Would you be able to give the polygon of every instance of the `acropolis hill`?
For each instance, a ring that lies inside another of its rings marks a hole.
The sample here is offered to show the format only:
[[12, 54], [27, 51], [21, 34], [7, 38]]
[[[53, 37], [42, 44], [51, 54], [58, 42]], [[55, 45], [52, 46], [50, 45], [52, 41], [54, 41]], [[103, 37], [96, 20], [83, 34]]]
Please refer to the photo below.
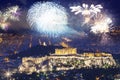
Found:
[[55, 53], [49, 56], [41, 57], [35, 57], [37, 58], [31, 57], [26, 57], [22, 59], [22, 63], [19, 67], [19, 71], [21, 72], [25, 72], [30, 74], [34, 72], [38, 72], [51, 71], [56, 70], [54, 71], [65, 70], [79, 69], [84, 68], [109, 68], [117, 65], [116, 64], [116, 63], [111, 54], [105, 53], [89, 53], [77, 54], [77, 49], [75, 48], [66, 48], [62, 49], [55, 49]]

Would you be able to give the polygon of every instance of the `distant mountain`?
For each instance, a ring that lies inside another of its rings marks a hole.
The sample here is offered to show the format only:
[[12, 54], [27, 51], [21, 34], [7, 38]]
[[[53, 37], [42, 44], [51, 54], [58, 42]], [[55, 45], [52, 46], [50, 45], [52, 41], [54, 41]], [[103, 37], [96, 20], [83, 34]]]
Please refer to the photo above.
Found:
[[17, 54], [9, 55], [8, 57], [12, 59], [19, 58], [17, 57], [21, 58], [23, 57], [27, 57], [34, 56], [32, 57], [41, 56], [49, 55], [50, 53], [54, 53], [56, 48], [64, 48], [61, 46], [43, 46], [37, 45], [37, 46], [29, 48], [27, 50], [20, 52]]

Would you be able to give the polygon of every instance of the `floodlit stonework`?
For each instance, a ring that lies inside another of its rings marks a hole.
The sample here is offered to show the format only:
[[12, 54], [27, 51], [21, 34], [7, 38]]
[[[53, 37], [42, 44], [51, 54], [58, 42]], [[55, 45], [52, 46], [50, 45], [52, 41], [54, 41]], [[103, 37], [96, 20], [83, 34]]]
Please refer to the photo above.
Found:
[[58, 55], [63, 55], [76, 54], [77, 53], [77, 49], [75, 48], [66, 48], [64, 49], [55, 49], [55, 54]]
[[[62, 49], [64, 50], [60, 49], [62, 50], [57, 50], [56, 49], [55, 54], [49, 56], [41, 57], [33, 58], [35, 57], [26, 57], [22, 59], [22, 63], [19, 67], [19, 71], [21, 72], [25, 72], [30, 74], [34, 72], [38, 72], [39, 74], [39, 72], [50, 71], [57, 70], [55, 71], [64, 70], [80, 69], [83, 68], [109, 68], [117, 65], [116, 64], [116, 63], [111, 54], [105, 53], [89, 53], [77, 54], [77, 53], [73, 55], [74, 52], [76, 52], [76, 50], [72, 49], [67, 49], [69, 51], [65, 52], [66, 49]], [[67, 52], [71, 51], [73, 50], [73, 53], [71, 53], [72, 55], [68, 54], [70, 55], [67, 55]], [[61, 53], [60, 52], [66, 53], [64, 54], [66, 55], [57, 55]]]

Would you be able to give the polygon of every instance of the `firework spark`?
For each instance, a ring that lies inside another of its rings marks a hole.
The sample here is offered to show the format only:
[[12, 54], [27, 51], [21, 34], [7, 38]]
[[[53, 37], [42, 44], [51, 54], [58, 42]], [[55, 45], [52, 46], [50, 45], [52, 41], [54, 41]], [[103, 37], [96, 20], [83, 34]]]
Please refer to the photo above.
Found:
[[66, 42], [71, 42], [72, 40], [66, 37], [62, 37], [62, 39]]
[[101, 12], [101, 9], [104, 8], [100, 5], [96, 5], [92, 4], [89, 8], [89, 5], [84, 3], [83, 2], [82, 6], [74, 6], [70, 7], [71, 11], [71, 12], [75, 12], [75, 16], [76, 15], [80, 13], [85, 16], [91, 15], [95, 15], [100, 12]]
[[27, 20], [31, 27], [37, 29], [37, 31], [38, 31], [44, 34], [51, 35], [57, 35], [62, 33], [66, 31], [66, 29], [65, 29], [67, 25], [67, 14], [64, 8], [65, 7], [63, 7], [60, 5], [50, 2], [46, 2], [42, 3], [39, 2], [34, 4], [33, 5], [29, 10], [27, 16]]
[[19, 20], [19, 15], [20, 15], [19, 11], [19, 7], [17, 6], [12, 6], [14, 7], [9, 7], [5, 13], [6, 14], [7, 14], [9, 19], [14, 20], [20, 21]]
[[0, 22], [0, 25], [1, 29], [6, 30], [7, 30], [7, 29], [10, 24], [11, 23], [5, 22]]
[[72, 6], [70, 7], [71, 11], [71, 12], [75, 12], [75, 15], [79, 14], [80, 12], [81, 14], [84, 18], [84, 24], [89, 22], [91, 18], [95, 16], [99, 13], [100, 13], [102, 8], [104, 8], [100, 5], [96, 5], [92, 4], [90, 7], [88, 4], [83, 3], [82, 6]]
[[19, 19], [19, 14], [20, 16], [19, 11], [19, 7], [17, 6], [11, 6], [13, 7], [9, 7], [5, 12], [1, 12], [0, 10], [0, 25], [1, 29], [6, 30], [10, 24], [9, 22], [8, 24], [8, 20], [18, 21]]
[[[107, 34], [103, 34], [102, 33], [101, 38], [100, 44], [102, 45], [106, 45], [107, 44], [108, 45], [112, 45], [112, 41], [109, 35]], [[110, 44], [109, 43], [110, 41]]]
[[98, 14], [98, 16], [94, 18], [91, 29], [92, 32], [96, 34], [99, 33], [105, 33], [109, 32], [110, 27], [112, 22], [111, 18], [108, 17], [108, 16], [100, 14], [99, 16]]

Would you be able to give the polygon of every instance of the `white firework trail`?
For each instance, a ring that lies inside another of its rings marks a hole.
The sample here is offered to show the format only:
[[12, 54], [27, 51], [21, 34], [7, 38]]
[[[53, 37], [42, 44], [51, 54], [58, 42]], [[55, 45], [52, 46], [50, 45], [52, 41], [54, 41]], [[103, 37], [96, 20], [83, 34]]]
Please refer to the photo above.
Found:
[[105, 15], [102, 14], [98, 15], [98, 16], [94, 18], [93, 23], [90, 25], [92, 25], [91, 29], [91, 33], [92, 32], [96, 34], [101, 33], [105, 33], [109, 32], [109, 30], [111, 26], [112, 23], [112, 19]]
[[[107, 45], [105, 44], [109, 45], [108, 44], [111, 40], [110, 36], [107, 34], [103, 34], [102, 33], [101, 38], [100, 44], [103, 45]], [[111, 44], [112, 44], [112, 43], [111, 42]]]
[[18, 6], [11, 6], [13, 7], [9, 7], [3, 15], [4, 17], [5, 15], [7, 19], [13, 20], [17, 20], [18, 22], [19, 18], [19, 14], [20, 16], [19, 10], [20, 10]]
[[80, 13], [84, 16], [88, 16], [89, 15], [94, 16], [92, 15], [97, 15], [97, 13], [101, 12], [101, 9], [104, 8], [100, 5], [96, 5], [92, 4], [90, 7], [88, 4], [83, 3], [82, 6], [72, 6], [70, 7], [71, 11], [71, 12], [75, 12], [75, 16], [76, 15]]
[[1, 12], [0, 10], [0, 25], [1, 29], [6, 30], [10, 24], [8, 21], [8, 20], [19, 21], [19, 14], [20, 16], [19, 10], [20, 10], [18, 6], [11, 6], [13, 7], [9, 7], [8, 10], [7, 8], [5, 12]]
[[64, 8], [63, 6], [62, 8], [62, 6], [52, 2], [48, 2], [40, 3], [42, 2], [38, 2], [34, 4], [33, 5], [28, 11], [27, 18], [27, 20], [28, 22], [31, 27], [37, 29], [37, 31], [41, 32], [41, 33], [49, 35], [54, 35], [52, 36], [57, 35], [58, 35], [65, 32], [67, 29], [66, 30], [67, 22], [67, 14]]

